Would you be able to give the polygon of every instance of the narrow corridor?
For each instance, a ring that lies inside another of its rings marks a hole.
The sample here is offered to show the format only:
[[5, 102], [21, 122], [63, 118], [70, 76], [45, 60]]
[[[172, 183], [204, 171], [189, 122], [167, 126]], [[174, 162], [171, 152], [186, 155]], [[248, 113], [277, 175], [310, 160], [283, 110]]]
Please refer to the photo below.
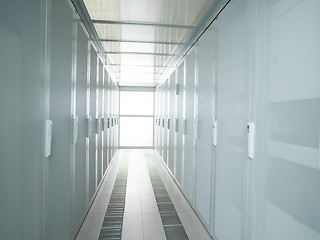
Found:
[[[123, 226], [121, 239], [125, 240], [144, 239], [160, 240], [163, 239], [189, 239], [206, 240], [211, 238], [195, 213], [167, 171], [157, 154], [154, 150], [119, 150], [116, 155], [104, 180], [77, 236], [76, 240], [95, 239], [104, 239], [101, 229], [109, 203], [115, 180], [123, 162], [128, 160], [128, 167], [127, 184], [123, 222]], [[158, 200], [158, 207], [153, 187], [156, 189], [155, 183], [152, 187], [150, 178], [155, 179], [157, 171], [168, 193], [185, 231], [187, 234], [188, 238], [184, 237], [180, 230], [182, 229], [180, 225], [175, 223], [162, 222], [165, 218], [161, 218], [159, 211], [159, 197]], [[170, 231], [165, 232], [163, 225], [175, 228], [178, 227], [178, 233]]]

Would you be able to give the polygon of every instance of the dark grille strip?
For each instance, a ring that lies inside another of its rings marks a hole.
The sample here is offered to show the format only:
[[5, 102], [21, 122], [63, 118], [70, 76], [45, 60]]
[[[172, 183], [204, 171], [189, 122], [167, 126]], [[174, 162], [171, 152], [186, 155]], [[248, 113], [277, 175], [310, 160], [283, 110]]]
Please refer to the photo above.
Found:
[[187, 240], [189, 239], [182, 224], [173, 204], [167, 191], [159, 175], [157, 170], [152, 162], [152, 158], [146, 156], [146, 161], [151, 182], [155, 196], [158, 208], [162, 222], [166, 237], [166, 239], [171, 240]]
[[109, 203], [101, 229], [99, 237], [99, 240], [119, 240], [121, 239], [123, 223], [123, 219], [125, 207], [126, 189], [127, 185], [128, 165], [128, 160], [126, 159], [122, 161], [119, 169], [110, 199]]

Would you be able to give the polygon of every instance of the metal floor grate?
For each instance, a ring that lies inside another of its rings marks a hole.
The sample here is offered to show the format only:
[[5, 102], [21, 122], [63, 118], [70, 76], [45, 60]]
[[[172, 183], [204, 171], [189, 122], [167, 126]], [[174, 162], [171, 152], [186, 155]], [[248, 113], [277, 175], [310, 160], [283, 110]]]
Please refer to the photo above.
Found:
[[187, 240], [189, 239], [182, 224], [168, 193], [159, 175], [157, 170], [149, 158], [146, 162], [151, 182], [156, 200], [162, 223], [167, 240]]
[[188, 240], [188, 237], [182, 225], [178, 226], [164, 226], [164, 229], [167, 239], [174, 240]]
[[123, 218], [125, 206], [126, 190], [127, 185], [128, 165], [128, 160], [123, 160], [120, 166], [114, 185], [112, 193], [110, 197], [109, 203], [101, 229], [99, 237], [99, 240], [119, 240], [121, 239], [123, 223]]

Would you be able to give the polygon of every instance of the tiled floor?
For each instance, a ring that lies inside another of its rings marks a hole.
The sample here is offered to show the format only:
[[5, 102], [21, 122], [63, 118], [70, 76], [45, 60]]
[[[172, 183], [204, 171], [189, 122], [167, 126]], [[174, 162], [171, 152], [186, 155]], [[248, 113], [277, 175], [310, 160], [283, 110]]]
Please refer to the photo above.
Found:
[[156, 167], [169, 194], [187, 234], [190, 240], [209, 240], [211, 238], [190, 206], [168, 173], [161, 161], [153, 150], [119, 150], [117, 153], [108, 173], [82, 226], [76, 239], [79, 240], [94, 240], [98, 239], [102, 223], [104, 217], [121, 160], [125, 158], [129, 160], [129, 167], [123, 227], [122, 236], [122, 240], [150, 240], [159, 240], [166, 239], [161, 220], [151, 183], [147, 167], [145, 161], [152, 161]]

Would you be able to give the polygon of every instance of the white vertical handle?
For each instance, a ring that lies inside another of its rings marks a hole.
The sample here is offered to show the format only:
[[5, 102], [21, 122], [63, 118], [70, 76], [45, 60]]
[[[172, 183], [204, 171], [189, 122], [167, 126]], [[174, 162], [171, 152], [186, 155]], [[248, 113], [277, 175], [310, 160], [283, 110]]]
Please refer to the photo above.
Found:
[[255, 151], [254, 153], [255, 147], [255, 124], [254, 122], [250, 122], [247, 124], [246, 131], [247, 129], [248, 150], [248, 157], [251, 159], [255, 158], [254, 157]]
[[51, 120], [46, 120], [45, 123], [45, 156], [46, 158], [50, 156], [51, 154], [52, 135], [53, 133], [53, 124]]
[[217, 118], [214, 118], [213, 123], [213, 145], [216, 146], [217, 146], [217, 135], [218, 127], [218, 123], [216, 119]]
[[195, 119], [194, 122], [194, 139], [197, 140], [198, 136], [198, 120]]
[[73, 129], [72, 144], [77, 144], [78, 132], [78, 115], [74, 115], [72, 121]]

